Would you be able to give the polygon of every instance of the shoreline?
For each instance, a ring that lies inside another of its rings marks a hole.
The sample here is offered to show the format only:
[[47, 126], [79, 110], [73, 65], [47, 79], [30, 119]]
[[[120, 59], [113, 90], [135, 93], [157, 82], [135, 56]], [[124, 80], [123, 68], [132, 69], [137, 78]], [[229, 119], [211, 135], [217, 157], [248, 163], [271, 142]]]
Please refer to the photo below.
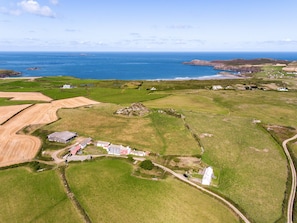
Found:
[[17, 77], [8, 77], [0, 78], [2, 80], [17, 79], [25, 79], [34, 80], [40, 78], [42, 78], [42, 76], [38, 76], [36, 77], [32, 76], [24, 77], [21, 76]]
[[[114, 80], [129, 81], [133, 81], [137, 80], [142, 81], [180, 81], [199, 80], [212, 80], [231, 79], [245, 79], [249, 77], [237, 75], [230, 72], [225, 71], [221, 71], [214, 75], [208, 75], [197, 77], [183, 77], [167, 78], [147, 79], [129, 79], [125, 80], [119, 79], [92, 79], [86, 78], [87, 81], [88, 80], [109, 81]], [[65, 77], [68, 75], [63, 76], [59, 75], [55, 76], [30, 76], [8, 77], [0, 78], [0, 80], [15, 80], [20, 79], [25, 80], [29, 80], [33, 81], [33, 80], [45, 77]], [[84, 80], [85, 78], [80, 78], [78, 79]], [[74, 76], [70, 77], [76, 78], [78, 78]]]

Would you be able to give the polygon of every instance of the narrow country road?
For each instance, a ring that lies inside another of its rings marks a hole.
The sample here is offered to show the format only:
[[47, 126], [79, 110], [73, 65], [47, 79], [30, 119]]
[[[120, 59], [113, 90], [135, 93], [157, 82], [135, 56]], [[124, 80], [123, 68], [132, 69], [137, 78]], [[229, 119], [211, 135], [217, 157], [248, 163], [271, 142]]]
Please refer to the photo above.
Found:
[[292, 179], [291, 190], [288, 202], [287, 215], [287, 223], [293, 223], [293, 210], [294, 202], [296, 191], [296, 172], [293, 161], [287, 147], [287, 143], [296, 139], [297, 139], [297, 133], [296, 135], [284, 141], [283, 140], [282, 146], [284, 150], [288, 160], [291, 170], [292, 175]]

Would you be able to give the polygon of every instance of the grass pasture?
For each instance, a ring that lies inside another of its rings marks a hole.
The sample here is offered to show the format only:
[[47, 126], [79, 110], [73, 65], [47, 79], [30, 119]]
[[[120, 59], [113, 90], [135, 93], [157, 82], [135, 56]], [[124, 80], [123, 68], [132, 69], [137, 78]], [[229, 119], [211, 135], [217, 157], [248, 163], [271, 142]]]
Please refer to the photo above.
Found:
[[76, 132], [80, 135], [89, 136], [97, 140], [102, 140], [111, 142], [117, 144], [129, 145], [130, 147], [157, 153], [169, 155], [174, 154], [189, 155], [198, 154], [201, 152], [196, 142], [191, 135], [186, 129], [181, 119], [156, 112], [144, 117], [126, 117], [112, 114], [120, 107], [112, 104], [105, 104], [101, 104], [90, 108], [68, 109], [63, 109], [58, 112], [60, 120], [43, 128], [46, 131], [60, 131], [67, 130]]
[[220, 169], [220, 180], [218, 188], [216, 190], [228, 197], [236, 203], [247, 212], [247, 214], [257, 222], [273, 222], [280, 218], [282, 214], [282, 203], [286, 187], [287, 173], [287, 166], [286, 159], [279, 145], [275, 143], [272, 137], [255, 124], [249, 119], [240, 117], [194, 113], [186, 113], [187, 120], [198, 136], [206, 132], [213, 135], [210, 137], [202, 137], [201, 140], [205, 150], [202, 159], [208, 164]]
[[175, 223], [182, 222], [197, 222], [198, 218], [200, 223], [207, 222], [217, 223], [222, 222], [239, 222], [238, 218], [227, 208], [222, 204], [216, 200], [185, 184], [170, 177], [165, 180], [160, 181], [156, 181], [141, 179], [131, 176], [132, 166], [123, 160], [113, 159], [104, 159], [85, 163], [79, 165], [75, 164], [71, 164], [66, 170], [66, 175], [71, 188], [75, 195], [87, 212], [93, 222], [151, 222], [170, 222]]
[[236, 116], [247, 117], [253, 119], [260, 119], [263, 123], [276, 124], [286, 126], [296, 126], [297, 105], [296, 94], [297, 93], [293, 92], [259, 91], [261, 90], [251, 91], [240, 91], [228, 90], [222, 91], [200, 90], [187, 90], [181, 91], [171, 92], [171, 96], [145, 102], [145, 106], [160, 108], [173, 108], [179, 111], [188, 111], [217, 114], [228, 114], [232, 116]]
[[166, 97], [159, 99], [148, 101], [143, 103], [147, 106], [158, 108], [173, 108], [179, 111], [192, 111], [209, 112], [216, 113], [225, 114], [229, 112], [228, 109], [218, 106], [214, 103], [212, 98], [206, 95], [207, 94], [203, 95], [200, 94], [201, 90], [199, 91], [187, 91], [183, 93], [178, 92]]
[[68, 198], [58, 177], [57, 172], [53, 170], [37, 173], [32, 173], [27, 169], [29, 168], [19, 167], [17, 168], [9, 169], [0, 171], [0, 180], [1, 184], [0, 191], [1, 194], [0, 199], [0, 221], [8, 223], [17, 222], [38, 222], [42, 223], [67, 222], [71, 223], [78, 222], [83, 222]]
[[[209, 90], [213, 84], [221, 84], [225, 86], [238, 83], [255, 84], [258, 80], [253, 79], [240, 80], [177, 81], [144, 82], [139, 89], [123, 81], [80, 80], [72, 77], [45, 77], [34, 81], [20, 80], [0, 80], [0, 91], [38, 91], [55, 99], [83, 96], [105, 103], [74, 109], [62, 109], [58, 111], [59, 120], [40, 129], [36, 126], [28, 126], [22, 131], [29, 134], [35, 130], [34, 134], [44, 139], [43, 149], [56, 149], [66, 146], [47, 142], [45, 136], [53, 131], [76, 131], [79, 135], [110, 142], [165, 155], [192, 155], [201, 153], [200, 149], [181, 119], [156, 111], [160, 109], [173, 108], [186, 117], [186, 122], [200, 139], [205, 151], [201, 158], [205, 163], [213, 166], [220, 175], [217, 188], [212, 188], [237, 204], [254, 222], [281, 222], [282, 208], [287, 177], [287, 162], [282, 150], [267, 132], [252, 122], [256, 118], [266, 125], [276, 125], [296, 128], [297, 106], [296, 91], [283, 92], [254, 90], [250, 91], [229, 90], [215, 91]], [[124, 161], [107, 159], [80, 164], [71, 164], [67, 172], [71, 187], [94, 222], [136, 222], [195, 222], [199, 219], [199, 222], [235, 222], [239, 221], [226, 207], [209, 197], [171, 178], [161, 181], [150, 181], [131, 177], [131, 166]], [[38, 173], [30, 173], [24, 167], [0, 171], [1, 192], [0, 201], [0, 222], [80, 222], [79, 217], [70, 203], [54, 170]], [[141, 102], [154, 111], [145, 117], [126, 117], [114, 115], [113, 112], [122, 107], [128, 106], [134, 102]], [[0, 97], [0, 106], [29, 103], [27, 101], [11, 101]], [[297, 149], [296, 142], [291, 142], [292, 152], [296, 159]], [[74, 85], [75, 89], [59, 89], [64, 84]], [[145, 89], [155, 87], [157, 91], [150, 92]], [[89, 152], [97, 151], [92, 147]], [[262, 84], [267, 81], [259, 80]], [[276, 81], [280, 85], [280, 80]]]
[[[31, 80], [23, 80], [15, 79], [7, 81], [5, 80], [0, 80], [0, 87], [1, 91], [31, 92], [40, 92], [54, 99], [55, 100], [73, 97], [82, 96], [89, 98], [96, 101], [113, 103], [118, 104], [129, 104], [135, 102], [140, 102], [160, 98], [166, 96], [165, 94], [158, 94], [156, 93], [152, 94], [144, 88], [136, 89], [132, 89], [129, 87], [125, 87], [129, 82], [125, 81], [111, 80], [113, 81], [90, 80], [77, 79], [77, 78], [64, 76], [66, 77], [47, 77], [39, 78], [33, 81]], [[69, 89], [60, 89], [65, 84], [70, 84], [75, 88]]]

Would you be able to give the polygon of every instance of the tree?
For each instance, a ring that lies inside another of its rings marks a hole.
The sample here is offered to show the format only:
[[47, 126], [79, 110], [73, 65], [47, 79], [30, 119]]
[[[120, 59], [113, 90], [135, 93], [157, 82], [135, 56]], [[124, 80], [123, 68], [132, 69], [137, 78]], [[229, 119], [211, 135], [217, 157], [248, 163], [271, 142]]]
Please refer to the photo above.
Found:
[[146, 170], [152, 170], [154, 166], [152, 162], [153, 161], [146, 159], [148, 160], [145, 160], [140, 163], [140, 167]]

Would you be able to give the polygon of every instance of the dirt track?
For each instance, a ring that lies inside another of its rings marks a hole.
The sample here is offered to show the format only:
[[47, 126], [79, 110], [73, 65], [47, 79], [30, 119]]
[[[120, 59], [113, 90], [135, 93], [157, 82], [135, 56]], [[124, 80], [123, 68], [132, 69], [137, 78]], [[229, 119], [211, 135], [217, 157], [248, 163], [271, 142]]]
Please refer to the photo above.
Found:
[[59, 100], [48, 103], [37, 104], [26, 109], [21, 112], [14, 117], [7, 121], [4, 125], [0, 126], [0, 166], [6, 166], [11, 165], [16, 163], [25, 162], [34, 158], [39, 149], [41, 145], [39, 138], [31, 136], [23, 135], [17, 135], [16, 133], [20, 130], [29, 125], [40, 124], [45, 124], [50, 123], [54, 121], [58, 118], [56, 114], [58, 109], [63, 108], [72, 108], [89, 105], [95, 104], [99, 103], [85, 98], [81, 97]]

